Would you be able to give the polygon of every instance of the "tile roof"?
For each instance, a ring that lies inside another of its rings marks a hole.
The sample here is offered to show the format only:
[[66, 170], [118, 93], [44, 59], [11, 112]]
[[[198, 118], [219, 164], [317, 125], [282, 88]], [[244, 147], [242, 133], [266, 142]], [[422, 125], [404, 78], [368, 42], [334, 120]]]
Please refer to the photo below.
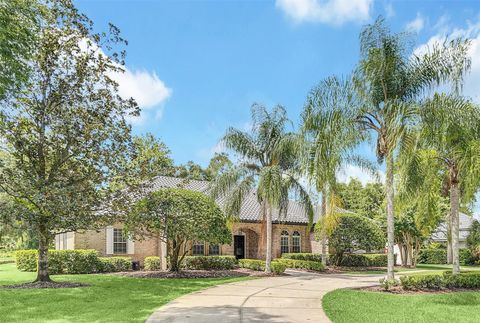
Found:
[[[162, 188], [182, 188], [207, 194], [209, 182], [164, 176], [156, 176], [147, 187], [147, 192], [157, 191]], [[288, 205], [287, 215], [280, 217], [278, 211], [274, 211], [272, 216], [273, 222], [308, 224], [308, 218], [301, 204], [291, 200]], [[258, 201], [255, 191], [251, 191], [246, 197], [243, 202], [240, 213], [239, 218], [242, 221], [261, 221], [260, 203]], [[217, 202], [221, 207], [223, 203], [223, 199], [219, 198]], [[314, 216], [314, 224], [317, 220], [318, 216]], [[315, 211], [316, 215], [319, 213]]]

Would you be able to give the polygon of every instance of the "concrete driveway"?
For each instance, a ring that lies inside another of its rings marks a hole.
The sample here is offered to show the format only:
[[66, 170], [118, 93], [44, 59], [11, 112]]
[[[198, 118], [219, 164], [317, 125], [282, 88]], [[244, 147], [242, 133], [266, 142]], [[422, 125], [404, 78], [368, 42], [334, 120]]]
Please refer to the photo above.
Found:
[[148, 322], [190, 323], [269, 322], [330, 322], [322, 309], [321, 299], [328, 292], [338, 288], [372, 286], [378, 283], [380, 276], [358, 276], [308, 273], [296, 271], [287, 271], [288, 276], [281, 276], [264, 278], [221, 285], [183, 296], [162, 307], [149, 317]]

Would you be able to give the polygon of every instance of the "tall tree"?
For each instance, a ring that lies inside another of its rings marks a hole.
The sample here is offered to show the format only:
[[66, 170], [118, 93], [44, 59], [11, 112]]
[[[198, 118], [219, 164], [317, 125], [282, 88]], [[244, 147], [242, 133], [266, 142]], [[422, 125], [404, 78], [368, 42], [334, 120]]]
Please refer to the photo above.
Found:
[[215, 153], [213, 157], [211, 159], [206, 169], [207, 175], [208, 173], [209, 180], [213, 180], [218, 176], [227, 171], [233, 166], [233, 164], [226, 153], [222, 152], [223, 153]]
[[351, 83], [347, 81], [342, 81], [334, 77], [330, 77], [321, 82], [309, 95], [302, 116], [302, 129], [305, 157], [303, 162], [307, 177], [321, 195], [321, 207], [320, 236], [322, 248], [322, 263], [327, 264], [327, 245], [326, 247], [328, 221], [334, 217], [337, 209], [335, 203], [338, 191], [336, 178], [340, 169], [348, 164], [357, 164], [361, 166], [371, 168], [368, 162], [352, 153], [353, 148], [363, 139], [358, 135], [353, 118], [346, 114], [350, 111], [342, 108], [346, 106], [355, 105], [355, 96], [349, 95], [351, 91]]
[[376, 137], [376, 152], [379, 163], [386, 162], [386, 177], [385, 181], [386, 197], [388, 265], [387, 269], [387, 279], [394, 279], [394, 171], [394, 161], [396, 152], [401, 148], [409, 145], [413, 142], [411, 134], [411, 127], [414, 122], [417, 110], [415, 102], [424, 95], [426, 91], [439, 85], [449, 83], [456, 89], [460, 88], [463, 75], [470, 65], [470, 61], [467, 57], [468, 41], [457, 39], [439, 44], [421, 51], [411, 52], [409, 44], [411, 43], [407, 34], [393, 34], [385, 24], [384, 20], [380, 18], [373, 24], [366, 26], [360, 34], [360, 46], [361, 58], [355, 73], [357, 94], [363, 99], [362, 105], [349, 107], [355, 110], [356, 119], [360, 127], [360, 131]]
[[233, 217], [238, 216], [245, 196], [255, 189], [258, 199], [261, 204], [259, 217], [266, 223], [266, 261], [265, 272], [271, 272], [272, 248], [272, 215], [273, 209], [278, 209], [280, 216], [285, 216], [289, 200], [289, 194], [293, 192], [297, 194], [309, 219], [313, 221], [313, 210], [309, 195], [300, 183], [298, 177], [298, 138], [294, 133], [285, 131], [289, 121], [284, 108], [276, 105], [270, 112], [263, 106], [254, 103], [252, 107], [252, 132], [241, 131], [231, 127], [222, 139], [228, 149], [232, 150], [239, 158], [239, 162], [229, 170], [219, 176], [212, 182], [211, 189], [212, 196], [225, 198], [225, 210], [227, 215]]
[[48, 14], [43, 20], [37, 47], [29, 64], [31, 70], [29, 79], [24, 88], [9, 100], [7, 107], [0, 113], [0, 136], [4, 142], [0, 147], [12, 157], [10, 161], [0, 163], [0, 188], [14, 199], [18, 206], [26, 211], [18, 216], [35, 230], [39, 240], [37, 281], [49, 281], [47, 251], [55, 233], [90, 228], [99, 222], [107, 212], [101, 212], [110, 200], [111, 193], [107, 184], [120, 166], [129, 145], [130, 129], [125, 118], [129, 114], [138, 115], [138, 108], [133, 99], [125, 100], [118, 95], [118, 86], [111, 78], [112, 73], [123, 72], [123, 54], [116, 53], [113, 46], [124, 43], [117, 28], [111, 25], [108, 33], [93, 33], [93, 23], [85, 16], [79, 13], [69, 0], [49, 1]]
[[452, 271], [455, 274], [460, 272], [459, 253], [459, 210], [461, 205], [467, 205], [473, 201], [480, 185], [480, 107], [468, 100], [455, 95], [436, 94], [433, 98], [424, 101], [420, 109], [421, 121], [421, 133], [420, 137], [426, 147], [430, 149], [434, 159], [442, 165], [448, 177], [448, 184], [450, 191], [450, 209], [453, 267]]

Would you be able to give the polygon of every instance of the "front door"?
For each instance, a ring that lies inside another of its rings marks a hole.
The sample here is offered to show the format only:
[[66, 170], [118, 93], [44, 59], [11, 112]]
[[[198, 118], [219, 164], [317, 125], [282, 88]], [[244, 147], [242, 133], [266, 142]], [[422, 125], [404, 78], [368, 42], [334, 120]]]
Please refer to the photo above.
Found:
[[234, 254], [237, 259], [244, 259], [245, 257], [245, 236], [241, 235], [234, 235]]

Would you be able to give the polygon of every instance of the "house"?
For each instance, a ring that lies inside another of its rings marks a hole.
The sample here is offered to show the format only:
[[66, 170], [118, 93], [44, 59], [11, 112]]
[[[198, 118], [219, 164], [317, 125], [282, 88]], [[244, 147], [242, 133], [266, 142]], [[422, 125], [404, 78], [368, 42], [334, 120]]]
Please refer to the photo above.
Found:
[[[68, 249], [95, 249], [103, 256], [130, 256], [133, 260], [142, 263], [146, 256], [160, 256], [163, 260], [166, 255], [166, 244], [157, 239], [152, 239], [140, 241], [134, 241], [124, 237], [121, 222], [100, 230], [93, 230], [63, 233], [56, 236], [55, 243], [57, 250]], [[251, 258], [264, 259], [266, 246], [259, 202], [253, 190], [244, 200], [238, 220], [232, 226], [232, 243], [228, 245], [215, 245], [200, 241], [191, 241], [189, 255], [233, 255], [239, 258]], [[290, 201], [286, 215], [280, 217], [278, 212], [273, 212], [273, 229], [272, 250], [274, 258], [280, 257], [282, 253], [320, 252], [320, 244], [314, 240], [308, 224], [308, 217], [304, 214], [302, 206], [298, 202]], [[149, 190], [154, 191], [164, 188], [182, 188], [205, 193], [209, 182], [162, 176], [157, 176], [149, 186]], [[219, 199], [217, 203], [221, 206], [223, 200]]]
[[[469, 233], [470, 233], [470, 229], [474, 220], [473, 217], [460, 212], [459, 215], [459, 248], [466, 248], [466, 239]], [[434, 242], [446, 244], [447, 242], [447, 223], [445, 222], [439, 226], [431, 236], [431, 240]]]

